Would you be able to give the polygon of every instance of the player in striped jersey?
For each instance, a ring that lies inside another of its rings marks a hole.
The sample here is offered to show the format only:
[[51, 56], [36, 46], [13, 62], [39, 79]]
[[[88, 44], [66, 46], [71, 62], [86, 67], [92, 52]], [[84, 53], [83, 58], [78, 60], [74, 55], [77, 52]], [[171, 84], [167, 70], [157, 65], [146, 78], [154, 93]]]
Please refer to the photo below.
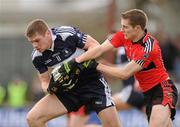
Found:
[[[78, 82], [73, 86], [68, 87], [68, 91], [60, 89], [53, 93], [48, 94], [37, 103], [35, 105], [30, 111], [27, 116], [28, 125], [31, 127], [45, 127], [47, 122], [52, 119], [65, 114], [69, 112], [76, 111], [83, 105], [90, 107], [91, 110], [95, 111], [98, 115], [102, 122], [105, 127], [121, 127], [120, 122], [113, 102], [111, 98], [111, 91], [109, 87], [102, 74], [96, 70], [86, 69], [79, 77]], [[57, 27], [50, 29], [45, 21], [40, 19], [36, 19], [29, 23], [26, 32], [26, 36], [28, 40], [32, 45], [34, 49], [32, 56], [32, 60], [33, 64], [38, 72], [41, 83], [42, 88], [46, 93], [50, 80], [51, 69], [55, 68], [53, 72], [60, 66], [65, 62], [69, 61], [75, 57], [76, 57], [93, 47], [99, 45], [99, 43], [89, 35], [79, 31], [79, 29], [69, 26], [65, 26]], [[66, 83], [62, 85], [67, 85]]]
[[146, 28], [147, 18], [146, 14], [141, 10], [137, 9], [133, 9], [126, 12], [122, 13], [121, 22], [122, 27], [120, 31], [115, 34], [112, 38], [106, 41], [100, 45], [88, 51], [75, 59], [75, 62], [79, 63], [87, 60], [96, 58], [101, 55], [105, 52], [109, 50], [123, 46], [125, 49], [126, 55], [130, 62], [123, 67], [113, 67], [101, 64], [97, 65], [97, 70], [101, 71], [115, 77], [122, 79], [126, 79], [135, 74], [135, 78], [139, 81], [139, 83], [145, 97], [146, 105], [146, 113], [148, 117], [149, 123], [149, 127], [173, 127], [172, 121], [174, 118], [176, 110], [175, 108], [177, 101], [178, 97], [178, 93], [176, 88], [165, 69], [164, 66], [161, 54], [161, 50], [157, 40], [147, 32]]

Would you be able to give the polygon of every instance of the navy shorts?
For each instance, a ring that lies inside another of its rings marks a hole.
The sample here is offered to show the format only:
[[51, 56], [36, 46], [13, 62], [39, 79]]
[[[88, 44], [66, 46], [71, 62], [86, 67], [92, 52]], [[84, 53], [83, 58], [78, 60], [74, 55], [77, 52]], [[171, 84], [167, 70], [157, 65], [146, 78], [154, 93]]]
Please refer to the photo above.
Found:
[[88, 110], [94, 111], [97, 113], [98, 113], [102, 110], [109, 107], [114, 106], [114, 104], [111, 97], [111, 90], [104, 78], [105, 77], [101, 76], [99, 78], [92, 80], [88, 80], [82, 81], [84, 80], [79, 81], [76, 85], [76, 88], [70, 91], [64, 92], [57, 92], [56, 95], [60, 101], [61, 101], [68, 111], [68, 112], [77, 111], [80, 107], [84, 105], [90, 109]]
[[157, 85], [146, 92], [144, 92], [145, 99], [146, 105], [146, 113], [148, 117], [148, 121], [150, 118], [150, 117], [153, 105], [155, 105], [160, 104], [164, 106], [169, 105], [169, 106], [171, 110], [171, 119], [173, 120], [176, 113], [176, 109], [175, 108], [178, 98], [178, 92], [175, 86], [171, 80], [166, 80], [158, 84]]

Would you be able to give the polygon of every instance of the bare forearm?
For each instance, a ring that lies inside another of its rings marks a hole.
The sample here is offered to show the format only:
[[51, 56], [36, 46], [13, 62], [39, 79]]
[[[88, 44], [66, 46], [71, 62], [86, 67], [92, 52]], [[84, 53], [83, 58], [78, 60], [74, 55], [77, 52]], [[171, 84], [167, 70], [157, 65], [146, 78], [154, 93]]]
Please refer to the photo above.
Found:
[[93, 48], [85, 52], [85, 53], [78, 57], [76, 59], [77, 62], [80, 63], [87, 60], [92, 59], [94, 59], [98, 57], [102, 54], [100, 50], [100, 48], [101, 47], [97, 46]]
[[98, 63], [97, 70], [98, 70], [110, 76], [112, 76], [123, 80], [128, 78], [129, 76], [129, 74], [125, 72], [126, 71], [122, 68], [113, 66], [108, 66], [100, 63], [99, 65]]
[[104, 53], [114, 48], [113, 45], [108, 41], [110, 40], [106, 40], [105, 42], [100, 45], [97, 46], [89, 50], [80, 56], [76, 58], [76, 60], [79, 64], [80, 63], [87, 60], [92, 59], [94, 59], [100, 56]]
[[98, 70], [104, 73], [105, 73], [114, 77], [116, 77], [120, 79], [124, 79], [123, 80], [127, 79], [131, 76], [135, 74], [137, 72], [141, 70], [142, 68], [140, 65], [136, 64], [136, 62], [132, 60], [132, 61], [126, 64], [121, 66], [122, 67], [112, 66], [114, 67], [110, 66], [104, 65], [100, 63], [97, 67], [97, 71]]

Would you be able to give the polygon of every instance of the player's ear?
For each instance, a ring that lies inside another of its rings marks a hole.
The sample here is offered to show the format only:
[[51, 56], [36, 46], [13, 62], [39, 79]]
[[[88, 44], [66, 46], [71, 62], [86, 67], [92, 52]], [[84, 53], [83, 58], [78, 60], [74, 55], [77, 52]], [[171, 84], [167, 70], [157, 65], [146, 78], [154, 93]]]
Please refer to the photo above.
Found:
[[49, 29], [45, 32], [46, 37], [47, 36], [51, 36], [51, 33]]
[[48, 35], [52, 33], [50, 31], [49, 28], [46, 32], [47, 35], [48, 33]]

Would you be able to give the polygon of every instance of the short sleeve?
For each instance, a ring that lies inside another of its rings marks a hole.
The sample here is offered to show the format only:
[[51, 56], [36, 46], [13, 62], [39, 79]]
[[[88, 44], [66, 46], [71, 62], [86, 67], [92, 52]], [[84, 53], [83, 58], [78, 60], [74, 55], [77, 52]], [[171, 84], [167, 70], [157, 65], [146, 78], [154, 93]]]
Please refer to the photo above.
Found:
[[47, 66], [45, 66], [41, 59], [41, 57], [35, 57], [32, 62], [34, 66], [36, 69], [37, 71], [38, 69], [39, 73], [44, 73], [44, 72], [48, 71], [48, 70]]
[[77, 28], [75, 28], [76, 32], [76, 34], [74, 35], [77, 40], [76, 46], [80, 48], [83, 48], [85, 45], [87, 38], [87, 34], [86, 34], [82, 32]]
[[134, 52], [133, 57], [133, 59], [131, 60], [133, 60], [138, 64], [142, 66], [143, 68], [147, 68], [150, 63], [152, 62], [153, 52], [147, 52], [149, 53], [145, 52], [143, 51], [145, 50], [136, 50], [136, 52]]
[[115, 48], [117, 48], [123, 45], [123, 44], [125, 40], [123, 33], [121, 31], [119, 32], [118, 32], [111, 37], [108, 38], [108, 39]]
[[52, 28], [53, 34], [57, 35], [55, 36], [61, 36], [59, 37], [63, 40], [61, 41], [68, 42], [70, 45], [75, 46], [79, 48], [83, 48], [85, 45], [85, 44], [87, 37], [87, 35], [79, 30], [79, 29], [74, 27], [68, 26], [60, 26], [62, 27], [58, 27]]

